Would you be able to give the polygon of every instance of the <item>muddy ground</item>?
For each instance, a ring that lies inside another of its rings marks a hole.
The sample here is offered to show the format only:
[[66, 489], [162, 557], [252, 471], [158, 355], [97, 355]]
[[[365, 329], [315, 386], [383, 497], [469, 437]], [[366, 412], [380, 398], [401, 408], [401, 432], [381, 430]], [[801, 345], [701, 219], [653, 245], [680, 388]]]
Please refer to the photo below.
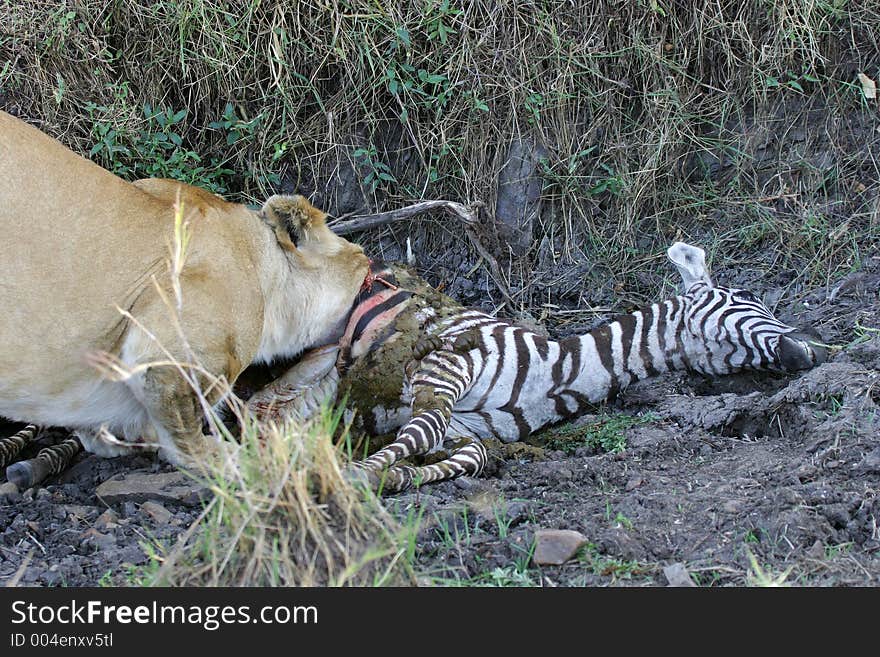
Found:
[[[836, 288], [817, 290], [789, 306], [776, 308], [781, 320], [814, 326], [835, 349], [828, 363], [797, 377], [749, 374], [714, 381], [691, 375], [673, 375], [637, 384], [597, 416], [585, 417], [577, 425], [546, 433], [527, 444], [491, 445], [492, 463], [484, 477], [461, 479], [388, 499], [388, 505], [403, 519], [421, 516], [415, 565], [423, 581], [444, 584], [533, 585], [738, 585], [773, 582], [800, 585], [880, 585], [880, 297], [880, 257], [874, 256]], [[172, 544], [200, 513], [197, 491], [187, 491], [185, 482], [172, 492], [149, 499], [136, 493], [99, 499], [96, 487], [120, 474], [150, 476], [172, 470], [147, 456], [106, 459], [85, 455], [63, 476], [35, 489], [0, 496], [0, 582], [52, 586], [139, 584], [152, 542]], [[575, 530], [584, 543], [564, 565], [535, 564], [535, 533], [550, 529]], [[616, 453], [583, 442], [587, 431], [618, 422], [626, 448]]]

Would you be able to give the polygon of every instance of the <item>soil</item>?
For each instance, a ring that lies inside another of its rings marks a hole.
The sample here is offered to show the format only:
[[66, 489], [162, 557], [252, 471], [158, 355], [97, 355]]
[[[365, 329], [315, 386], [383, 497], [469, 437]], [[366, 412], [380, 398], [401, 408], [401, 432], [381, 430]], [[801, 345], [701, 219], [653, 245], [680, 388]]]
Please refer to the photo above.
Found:
[[[464, 478], [389, 498], [387, 506], [403, 520], [421, 514], [415, 565], [427, 582], [502, 585], [666, 585], [671, 582], [705, 585], [738, 585], [773, 582], [800, 585], [880, 585], [880, 341], [880, 257], [875, 256], [834, 289], [816, 290], [795, 306], [777, 308], [777, 315], [788, 322], [816, 327], [827, 343], [838, 347], [826, 364], [796, 377], [752, 373], [716, 380], [678, 374], [639, 383], [605, 408], [600, 419], [622, 415], [640, 418], [624, 431], [625, 450], [611, 453], [582, 443], [582, 431], [598, 420], [594, 416], [537, 437], [528, 444], [489, 443], [493, 461], [482, 478]], [[72, 469], [46, 485], [0, 498], [0, 581], [34, 585], [137, 584], [153, 540], [169, 545], [199, 516], [199, 503], [122, 501], [107, 507], [96, 495], [97, 485], [122, 472], [165, 472], [171, 469], [146, 455], [108, 459], [82, 454]], [[536, 565], [531, 552], [537, 530], [570, 529], [582, 533], [584, 544], [572, 559], [560, 566]]]

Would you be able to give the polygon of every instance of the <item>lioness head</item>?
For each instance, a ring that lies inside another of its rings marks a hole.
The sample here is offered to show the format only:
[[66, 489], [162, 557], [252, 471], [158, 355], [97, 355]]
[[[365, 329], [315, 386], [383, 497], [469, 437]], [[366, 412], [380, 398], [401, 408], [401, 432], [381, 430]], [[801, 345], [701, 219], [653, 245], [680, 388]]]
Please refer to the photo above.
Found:
[[[349, 312], [369, 270], [369, 261], [361, 247], [335, 234], [326, 225], [326, 213], [313, 206], [302, 196], [274, 195], [267, 200], [260, 211], [263, 221], [271, 227], [281, 248], [286, 251], [300, 279], [298, 303], [306, 302], [305, 312], [314, 325], [314, 331], [310, 337], [312, 346], [333, 342], [341, 335]], [[321, 294], [309, 294], [309, 286]]]

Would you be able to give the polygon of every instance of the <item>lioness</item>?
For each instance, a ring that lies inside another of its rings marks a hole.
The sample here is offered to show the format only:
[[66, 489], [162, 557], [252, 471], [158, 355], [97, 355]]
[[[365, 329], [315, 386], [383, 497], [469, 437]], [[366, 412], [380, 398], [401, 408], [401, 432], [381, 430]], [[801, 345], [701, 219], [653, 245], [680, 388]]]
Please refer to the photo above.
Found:
[[[233, 382], [248, 364], [291, 355], [331, 338], [339, 330], [370, 268], [363, 249], [332, 233], [325, 225], [325, 215], [299, 196], [272, 196], [259, 212], [226, 201], [204, 190], [165, 179], [127, 182], [83, 158], [26, 123], [0, 111], [0, 264], [0, 417], [76, 429], [86, 448], [109, 456], [119, 449], [97, 440], [102, 429], [130, 441], [145, 435], [157, 438], [163, 454], [174, 463], [192, 465], [211, 446], [201, 430], [204, 413], [197, 395], [172, 362], [197, 363], [207, 372]], [[179, 199], [190, 236], [179, 278], [179, 297], [174, 294], [171, 271], [175, 207]], [[95, 353], [108, 353], [135, 373], [124, 381], [110, 380], [89, 363]], [[216, 403], [221, 395], [208, 376], [200, 377], [210, 403]]]

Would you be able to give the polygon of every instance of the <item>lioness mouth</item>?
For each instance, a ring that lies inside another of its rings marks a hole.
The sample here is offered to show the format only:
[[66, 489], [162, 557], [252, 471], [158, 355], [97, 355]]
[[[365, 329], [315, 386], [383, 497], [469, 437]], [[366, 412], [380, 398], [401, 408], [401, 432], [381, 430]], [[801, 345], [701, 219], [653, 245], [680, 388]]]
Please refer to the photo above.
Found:
[[353, 305], [354, 309], [363, 299], [363, 292], [368, 295], [372, 293], [373, 284], [378, 282], [393, 290], [399, 289], [398, 286], [382, 277], [384, 269], [386, 270], [384, 263], [380, 262], [377, 263], [370, 259], [369, 260], [370, 267], [366, 274], [361, 287], [361, 292], [356, 299]]

